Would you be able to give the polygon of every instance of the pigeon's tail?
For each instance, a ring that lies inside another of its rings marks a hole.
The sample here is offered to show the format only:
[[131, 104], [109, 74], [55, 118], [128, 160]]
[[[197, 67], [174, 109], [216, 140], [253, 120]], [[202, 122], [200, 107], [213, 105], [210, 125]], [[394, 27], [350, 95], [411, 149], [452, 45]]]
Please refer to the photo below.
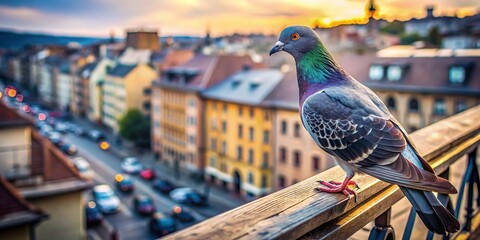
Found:
[[431, 231], [435, 233], [445, 235], [448, 233], [453, 233], [458, 231], [460, 227], [459, 222], [455, 218], [439, 201], [432, 192], [419, 190], [405, 187], [400, 187], [404, 194], [411, 203], [422, 220], [427, 228]]

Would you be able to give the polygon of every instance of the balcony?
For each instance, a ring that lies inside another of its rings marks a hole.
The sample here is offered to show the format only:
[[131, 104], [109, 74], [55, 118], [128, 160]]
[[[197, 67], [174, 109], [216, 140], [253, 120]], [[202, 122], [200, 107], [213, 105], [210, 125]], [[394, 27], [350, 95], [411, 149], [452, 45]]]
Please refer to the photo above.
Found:
[[[224, 213], [166, 237], [166, 239], [302, 239], [346, 239], [374, 221], [374, 225], [369, 234], [369, 239], [395, 239], [395, 233], [403, 235], [404, 239], [419, 239], [411, 236], [412, 230], [424, 225], [415, 221], [415, 211], [411, 211], [401, 228], [393, 229], [391, 222], [395, 220], [390, 209], [405, 196], [398, 187], [367, 176], [354, 177], [361, 188], [358, 192], [357, 203], [354, 198], [349, 199], [340, 194], [317, 193], [312, 189], [318, 185], [317, 180], [342, 180], [345, 173], [338, 167], [334, 167], [289, 187]], [[480, 217], [478, 210], [480, 203], [479, 192], [480, 180], [476, 160], [478, 147], [480, 143], [480, 105], [466, 111], [436, 123], [411, 134], [412, 139], [420, 153], [432, 166], [437, 174], [448, 179], [451, 175], [458, 178], [452, 180], [459, 192], [455, 195], [438, 195], [439, 200], [450, 208], [461, 223], [461, 231], [448, 237], [466, 239], [480, 227]], [[433, 239], [433, 233], [426, 233], [422, 238]], [[450, 167], [455, 163], [464, 163], [463, 167]], [[461, 174], [450, 174], [451, 170]]]

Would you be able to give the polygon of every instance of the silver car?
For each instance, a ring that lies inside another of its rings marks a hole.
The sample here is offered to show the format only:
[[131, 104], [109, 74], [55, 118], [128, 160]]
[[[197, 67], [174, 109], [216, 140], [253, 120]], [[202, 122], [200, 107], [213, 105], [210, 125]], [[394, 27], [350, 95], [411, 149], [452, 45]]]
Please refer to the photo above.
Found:
[[115, 213], [119, 211], [121, 203], [118, 197], [111, 187], [108, 185], [102, 184], [104, 185], [98, 185], [93, 188], [93, 197], [95, 201], [98, 205], [100, 209], [103, 213]]
[[143, 168], [143, 166], [140, 161], [136, 158], [132, 157], [129, 157], [124, 159], [121, 165], [122, 170], [126, 173], [133, 174], [139, 173]]

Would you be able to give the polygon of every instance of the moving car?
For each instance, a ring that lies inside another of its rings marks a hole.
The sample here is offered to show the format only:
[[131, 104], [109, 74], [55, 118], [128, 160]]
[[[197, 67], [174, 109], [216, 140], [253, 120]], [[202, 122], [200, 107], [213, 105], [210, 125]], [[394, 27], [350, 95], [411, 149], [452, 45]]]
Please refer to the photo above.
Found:
[[145, 180], [151, 180], [155, 178], [156, 176], [155, 170], [151, 168], [146, 168], [142, 170], [141, 170], [139, 174], [140, 177]]
[[143, 168], [142, 164], [139, 162], [137, 158], [132, 157], [128, 157], [124, 159], [121, 165], [122, 170], [127, 173], [134, 174], [139, 173]]
[[78, 151], [76, 146], [72, 144], [66, 143], [64, 143], [60, 145], [60, 149], [65, 153], [71, 155], [75, 155], [77, 152]]
[[152, 184], [153, 188], [161, 192], [162, 193], [167, 194], [171, 191], [175, 189], [175, 186], [170, 182], [166, 180], [157, 178], [157, 179], [154, 180]]
[[86, 204], [85, 208], [86, 212], [86, 216], [87, 226], [94, 226], [100, 224], [103, 220], [103, 215], [95, 202], [96, 201], [90, 201]]
[[115, 184], [118, 190], [119, 190], [122, 192], [132, 192], [134, 189], [133, 181], [129, 175], [120, 174], [116, 174], [114, 178], [115, 180]]
[[171, 216], [177, 219], [182, 222], [191, 222], [195, 220], [195, 219], [191, 213], [191, 211], [185, 208], [183, 208], [179, 206], [174, 206], [172, 209]]
[[154, 213], [155, 211], [155, 206], [152, 198], [148, 196], [144, 195], [136, 195], [134, 199], [134, 209], [139, 213], [143, 215], [150, 215]]
[[91, 169], [90, 165], [87, 160], [82, 157], [77, 157], [73, 159], [74, 165], [79, 172], [82, 177], [88, 179], [93, 179], [94, 175], [94, 173]]
[[101, 132], [97, 130], [90, 130], [92, 131], [88, 132], [88, 136], [93, 140], [98, 142], [99, 141], [106, 139], [106, 136]]
[[153, 214], [149, 224], [151, 231], [152, 231], [158, 236], [164, 236], [173, 232], [176, 231], [176, 225], [175, 220], [171, 217], [162, 213], [158, 212], [157, 212]]
[[179, 189], [172, 190], [169, 194], [170, 197], [175, 201], [179, 203], [186, 203], [199, 206], [203, 206], [207, 205], [207, 199], [203, 196], [192, 189], [190, 188], [177, 188]]
[[120, 201], [118, 197], [111, 187], [107, 185], [103, 184], [102, 185], [98, 185], [94, 187], [92, 192], [93, 196], [94, 199], [99, 208], [102, 213], [115, 213], [119, 211], [120, 207]]

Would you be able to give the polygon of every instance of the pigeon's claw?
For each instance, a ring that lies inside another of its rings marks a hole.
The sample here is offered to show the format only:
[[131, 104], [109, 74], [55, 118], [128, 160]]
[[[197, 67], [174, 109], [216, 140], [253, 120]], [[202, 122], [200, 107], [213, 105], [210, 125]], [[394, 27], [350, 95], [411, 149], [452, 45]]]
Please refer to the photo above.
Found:
[[355, 202], [357, 202], [357, 195], [355, 191], [348, 186], [352, 185], [354, 186], [358, 189], [360, 189], [357, 183], [353, 181], [352, 181], [348, 178], [347, 178], [342, 182], [338, 182], [332, 181], [328, 182], [324, 181], [317, 181], [322, 185], [324, 186], [320, 187], [316, 187], [315, 190], [319, 192], [336, 193], [342, 193], [349, 198], [352, 194], [355, 198]]

